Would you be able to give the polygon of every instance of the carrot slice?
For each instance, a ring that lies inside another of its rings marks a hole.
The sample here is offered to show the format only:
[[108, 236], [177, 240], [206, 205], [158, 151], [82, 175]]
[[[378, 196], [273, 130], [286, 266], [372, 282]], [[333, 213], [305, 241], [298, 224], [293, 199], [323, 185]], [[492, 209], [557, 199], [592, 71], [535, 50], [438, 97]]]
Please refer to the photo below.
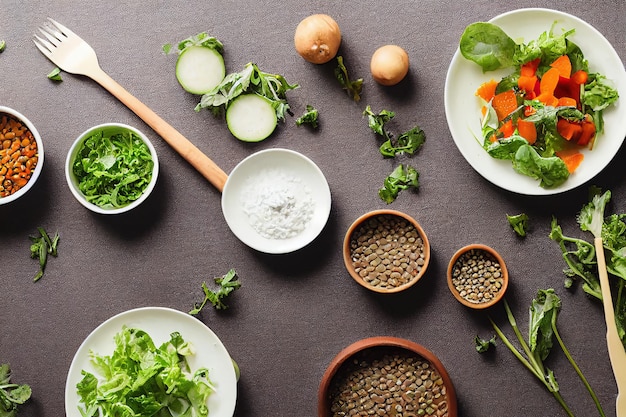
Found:
[[575, 107], [577, 106], [577, 102], [574, 98], [568, 97], [560, 97], [558, 100], [558, 106], [568, 106]]
[[557, 131], [565, 140], [577, 142], [582, 132], [582, 128], [581, 124], [575, 122], [571, 122], [565, 119], [559, 119], [557, 123]]
[[556, 107], [558, 104], [558, 100], [553, 94], [547, 93], [542, 93], [536, 97], [536, 101], [537, 100], [541, 102], [548, 106]]
[[541, 77], [540, 84], [540, 93], [542, 94], [546, 93], [552, 95], [553, 95], [556, 88], [558, 84], [560, 78], [560, 74], [559, 70], [555, 68], [551, 68]]
[[492, 105], [496, 113], [500, 122], [502, 120], [513, 112], [518, 108], [517, 97], [513, 90], [507, 90], [507, 91], [497, 94], [493, 97]]
[[558, 151], [554, 154], [562, 159], [565, 164], [567, 168], [569, 173], [572, 174], [578, 167], [584, 159], [584, 155], [579, 151], [575, 149], [568, 149], [566, 150]]
[[534, 92], [535, 86], [537, 82], [537, 76], [533, 75], [531, 76], [527, 76], [521, 75], [518, 79], [518, 87], [525, 92], [528, 93]]
[[502, 133], [505, 138], [512, 136], [515, 130], [511, 119], [510, 119], [500, 126], [498, 130]]
[[497, 80], [491, 79], [493, 80], [487, 81], [480, 85], [475, 94], [480, 97], [487, 102], [491, 101], [494, 98], [496, 89], [498, 84]]
[[560, 76], [569, 79], [571, 75], [572, 65], [569, 56], [565, 55], [562, 55], [555, 60], [550, 66], [553, 68], [558, 70]]
[[595, 124], [590, 115], [586, 115], [585, 120], [581, 124], [581, 133], [576, 143], [581, 146], [586, 146], [592, 144], [592, 140], [594, 139], [596, 132]]
[[542, 59], [538, 58], [536, 59], [523, 64], [520, 69], [520, 75], [523, 76], [534, 76], [536, 75], [536, 71], [540, 63], [541, 60]]
[[517, 127], [519, 135], [528, 141], [529, 144], [534, 144], [537, 138], [537, 133], [535, 124], [533, 122], [522, 119], [519, 119], [518, 122]]

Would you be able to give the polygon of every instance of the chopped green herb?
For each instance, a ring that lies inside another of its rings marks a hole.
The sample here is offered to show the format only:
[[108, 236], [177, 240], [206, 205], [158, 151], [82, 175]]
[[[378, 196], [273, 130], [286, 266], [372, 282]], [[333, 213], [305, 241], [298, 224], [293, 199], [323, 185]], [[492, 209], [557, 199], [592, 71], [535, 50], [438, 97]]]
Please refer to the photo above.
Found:
[[526, 213], [522, 213], [517, 215], [506, 215], [508, 221], [510, 225], [517, 234], [522, 237], [525, 237], [527, 233], [528, 223], [528, 217]]
[[400, 164], [394, 170], [384, 181], [384, 185], [379, 191], [379, 197], [388, 204], [392, 203], [397, 197], [400, 191], [406, 189], [413, 188], [417, 189], [419, 186], [419, 174], [412, 166]]
[[343, 56], [337, 56], [337, 60], [338, 66], [335, 68], [334, 73], [337, 80], [338, 80], [342, 87], [352, 99], [356, 102], [360, 101], [363, 82], [363, 78], [358, 78], [357, 80], [353, 81], [350, 80], [346, 66], [344, 65]]
[[59, 233], [55, 233], [54, 237], [51, 239], [43, 227], [38, 227], [39, 236], [28, 236], [32, 243], [30, 247], [31, 258], [39, 260], [39, 270], [34, 278], [35, 282], [43, 277], [48, 258], [48, 254], [55, 257], [57, 256], [57, 248], [59, 240]]
[[254, 93], [264, 97], [270, 101], [276, 112], [276, 115], [279, 120], [285, 120], [285, 114], [289, 112], [289, 105], [286, 99], [286, 92], [298, 88], [298, 84], [289, 84], [283, 76], [278, 74], [272, 74], [261, 71], [257, 65], [249, 62], [241, 72], [233, 73], [228, 74], [217, 87], [208, 93], [203, 95], [200, 102], [195, 108], [196, 111], [206, 108], [210, 110], [216, 115], [224, 112], [231, 102], [239, 96], [245, 93]]
[[383, 136], [384, 140], [379, 150], [382, 155], [390, 158], [400, 154], [407, 154], [412, 155], [416, 153], [419, 148], [424, 144], [426, 139], [425, 134], [419, 126], [414, 127], [408, 131], [403, 133], [394, 139], [392, 134], [385, 129], [385, 125], [395, 117], [395, 113], [387, 110], [383, 110], [378, 114], [373, 113], [369, 104], [363, 113], [367, 117], [369, 126], [371, 130], [379, 135]]
[[4, 40], [0, 40], [0, 53], [4, 51], [6, 48], [6, 42]]
[[226, 309], [229, 307], [222, 301], [232, 292], [241, 287], [241, 282], [237, 280], [239, 279], [234, 269], [230, 269], [223, 277], [215, 277], [214, 281], [220, 287], [215, 291], [210, 290], [205, 282], [202, 283], [202, 289], [204, 293], [204, 299], [200, 304], [196, 303], [193, 309], [188, 313], [191, 315], [198, 315], [208, 301], [217, 309]]
[[214, 391], [207, 368], [200, 368], [191, 373], [188, 358], [192, 355], [194, 347], [177, 332], [170, 333], [170, 339], [157, 348], [152, 338], [145, 331], [124, 326], [121, 331], [114, 336], [115, 346], [113, 353], [109, 356], [101, 355], [96, 352], [91, 352], [91, 360], [99, 375], [82, 370], [83, 379], [75, 385], [81, 402], [78, 408], [82, 416], [200, 416], [205, 417], [209, 415], [207, 400]]
[[484, 353], [488, 351], [491, 346], [496, 346], [496, 335], [495, 335], [490, 339], [488, 340], [480, 338], [478, 335], [474, 339], [476, 351], [480, 353]]
[[[180, 54], [186, 49], [191, 46], [201, 46], [209, 48], [214, 49], [220, 53], [222, 53], [224, 48], [222, 43], [216, 38], [207, 34], [206, 32], [201, 32], [196, 35], [187, 38], [181, 41], [177, 45], [177, 52]], [[162, 49], [165, 54], [169, 54], [173, 48], [172, 44], [168, 43], [163, 45]]]
[[101, 131], [90, 136], [83, 141], [72, 164], [72, 169], [78, 181], [79, 188], [89, 202], [103, 208], [112, 208], [123, 207], [138, 199], [151, 181], [154, 164], [149, 148], [138, 135], [133, 132], [127, 131], [111, 134], [106, 134]]
[[32, 391], [30, 386], [26, 384], [16, 384], [10, 382], [11, 372], [9, 364], [2, 364], [0, 367], [0, 417], [16, 417], [18, 405], [24, 404], [31, 397]]
[[55, 81], [62, 81], [61, 70], [60, 68], [56, 67], [47, 75], [48, 78]]
[[318, 128], [318, 110], [312, 106], [306, 104], [306, 110], [302, 116], [296, 119], [296, 125], [301, 126], [299, 125], [307, 124], [314, 128]]

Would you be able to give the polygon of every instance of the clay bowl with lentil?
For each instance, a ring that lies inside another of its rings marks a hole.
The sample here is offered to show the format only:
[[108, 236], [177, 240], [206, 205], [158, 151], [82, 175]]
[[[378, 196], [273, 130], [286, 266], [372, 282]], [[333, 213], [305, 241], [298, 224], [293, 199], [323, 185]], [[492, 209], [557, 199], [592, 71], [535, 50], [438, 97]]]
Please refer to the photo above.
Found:
[[435, 416], [440, 417], [457, 417], [457, 404], [454, 386], [444, 366], [434, 354], [424, 347], [411, 341], [395, 337], [379, 336], [360, 340], [342, 350], [332, 361], [322, 377], [318, 393], [318, 417], [384, 416], [421, 417]]
[[122, 214], [134, 209], [147, 199], [156, 185], [159, 169], [159, 164], [156, 150], [146, 135], [134, 127], [120, 123], [104, 123], [88, 129], [76, 139], [70, 148], [65, 163], [65, 177], [71, 192], [78, 202], [91, 211], [101, 214]]
[[447, 268], [447, 280], [449, 289], [457, 300], [466, 306], [475, 309], [484, 309], [490, 307], [500, 301], [507, 289], [509, 280], [508, 271], [504, 261], [500, 254], [491, 247], [481, 244], [471, 244], [459, 249], [452, 257]]
[[343, 246], [343, 256], [345, 265], [349, 273], [357, 283], [370, 290], [381, 293], [394, 293], [405, 290], [413, 285], [425, 274], [430, 258], [430, 247], [428, 239], [422, 228], [417, 221], [410, 216], [400, 211], [383, 209], [366, 213], [352, 223], [345, 236]]
[[44, 158], [44, 151], [41, 137], [34, 125], [21, 113], [13, 109], [0, 105], [0, 205], [6, 204], [16, 200], [25, 194], [34, 184], [41, 174]]

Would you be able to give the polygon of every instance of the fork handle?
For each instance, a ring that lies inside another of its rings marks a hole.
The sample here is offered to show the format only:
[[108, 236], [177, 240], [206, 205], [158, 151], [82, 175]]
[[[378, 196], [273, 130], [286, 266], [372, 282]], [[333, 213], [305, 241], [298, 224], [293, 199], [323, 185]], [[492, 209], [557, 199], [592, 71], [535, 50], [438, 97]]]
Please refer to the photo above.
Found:
[[157, 133], [175, 150], [218, 190], [222, 192], [227, 179], [227, 175], [216, 163], [203, 153], [191, 142], [173, 127], [159, 116], [152, 110], [135, 97], [100, 68], [89, 73], [90, 77], [107, 90], [137, 115]]

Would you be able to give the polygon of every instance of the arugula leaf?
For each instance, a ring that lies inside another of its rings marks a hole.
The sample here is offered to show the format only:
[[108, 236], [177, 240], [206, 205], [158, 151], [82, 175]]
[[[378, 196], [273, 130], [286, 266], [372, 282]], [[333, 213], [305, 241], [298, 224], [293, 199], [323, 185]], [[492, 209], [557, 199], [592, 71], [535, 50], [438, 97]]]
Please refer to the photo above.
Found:
[[62, 81], [61, 70], [60, 68], [56, 67], [49, 73], [47, 75], [48, 78], [54, 81]]
[[204, 368], [197, 369], [192, 375], [187, 358], [193, 354], [193, 347], [183, 339], [179, 332], [170, 333], [170, 340], [157, 347], [150, 336], [143, 330], [124, 326], [114, 337], [115, 347], [110, 357], [92, 352], [91, 359], [98, 375], [82, 370], [83, 379], [75, 386], [81, 402], [78, 408], [83, 416], [103, 415], [114, 416], [169, 416], [173, 415], [188, 416], [208, 416], [207, 400], [214, 390], [208, 370]]
[[522, 237], [526, 236], [528, 224], [528, 215], [524, 213], [516, 215], [506, 215], [508, 221], [510, 225], [517, 234]]
[[23, 404], [30, 399], [32, 392], [31, 387], [27, 384], [16, 384], [10, 382], [11, 375], [10, 364], [2, 364], [0, 367], [0, 416], [5, 417], [17, 417], [18, 405]]
[[379, 197], [388, 204], [392, 203], [397, 197], [400, 191], [403, 190], [412, 188], [416, 189], [419, 188], [419, 174], [412, 166], [400, 164], [393, 171], [384, 181], [384, 185], [379, 191]]
[[341, 56], [337, 56], [337, 62], [338, 66], [335, 68], [334, 73], [336, 78], [339, 82], [342, 87], [352, 99], [356, 102], [360, 101], [362, 88], [363, 84], [363, 78], [358, 78], [357, 80], [351, 81], [349, 77], [347, 68], [344, 64], [343, 57]]
[[38, 227], [39, 236], [28, 236], [32, 243], [30, 247], [31, 258], [39, 260], [39, 270], [33, 279], [34, 283], [43, 277], [45, 268], [47, 263], [48, 255], [57, 256], [57, 248], [60, 237], [58, 233], [55, 233], [54, 237], [51, 239], [43, 227]]
[[234, 269], [230, 269], [224, 276], [214, 278], [215, 283], [220, 287], [215, 291], [210, 290], [205, 282], [202, 283], [202, 289], [205, 296], [203, 302], [195, 304], [193, 309], [188, 313], [191, 315], [198, 315], [208, 301], [217, 309], [226, 309], [229, 307], [222, 301], [232, 292], [241, 287], [241, 282], [237, 280], [239, 279]]
[[88, 201], [100, 207], [106, 208], [123, 207], [138, 199], [150, 182], [154, 164], [148, 147], [136, 134], [127, 131], [109, 135], [100, 130], [84, 140], [77, 153], [72, 165], [72, 169], [78, 181], [79, 188]]
[[228, 106], [235, 98], [244, 93], [254, 93], [262, 96], [268, 99], [274, 108], [278, 119], [285, 121], [285, 114], [289, 112], [289, 107], [286, 97], [286, 92], [298, 88], [298, 84], [289, 84], [283, 76], [278, 74], [272, 74], [261, 71], [257, 65], [253, 63], [248, 63], [242, 71], [228, 74], [226, 76], [218, 86], [208, 93], [202, 96], [200, 102], [195, 106], [195, 112], [205, 108], [211, 111], [214, 115], [218, 115], [224, 112]]
[[487, 340], [481, 338], [477, 335], [474, 340], [475, 344], [475, 347], [478, 353], [484, 353], [488, 351], [491, 346], [496, 346], [496, 335], [494, 335], [491, 339]]
[[395, 113], [387, 110], [383, 110], [378, 114], [373, 113], [369, 104], [364, 111], [363, 115], [367, 116], [368, 122], [370, 129], [385, 139], [379, 148], [380, 153], [384, 156], [389, 158], [394, 157], [399, 154], [407, 154], [412, 155], [424, 144], [426, 139], [425, 134], [419, 126], [414, 127], [408, 131], [403, 133], [394, 140], [393, 135], [385, 129], [385, 125], [395, 117]]
[[513, 59], [517, 47], [515, 42], [499, 27], [491, 23], [482, 22], [478, 22], [468, 25], [465, 29], [461, 37], [459, 45], [461, 54], [467, 59], [476, 63], [482, 68], [483, 72], [492, 71], [497, 69], [511, 67], [514, 63]]
[[296, 119], [296, 125], [299, 126], [305, 124], [307, 124], [314, 128], [314, 129], [318, 127], [318, 110], [312, 106], [307, 104], [306, 106], [306, 110], [303, 115]]
[[[216, 38], [207, 34], [206, 32], [200, 32], [198, 34], [185, 39], [179, 42], [176, 49], [177, 53], [180, 54], [186, 49], [191, 46], [201, 46], [216, 50], [221, 54], [224, 49], [223, 44]], [[164, 44], [163, 47], [163, 51], [165, 54], [169, 54], [173, 48], [171, 44]]]

